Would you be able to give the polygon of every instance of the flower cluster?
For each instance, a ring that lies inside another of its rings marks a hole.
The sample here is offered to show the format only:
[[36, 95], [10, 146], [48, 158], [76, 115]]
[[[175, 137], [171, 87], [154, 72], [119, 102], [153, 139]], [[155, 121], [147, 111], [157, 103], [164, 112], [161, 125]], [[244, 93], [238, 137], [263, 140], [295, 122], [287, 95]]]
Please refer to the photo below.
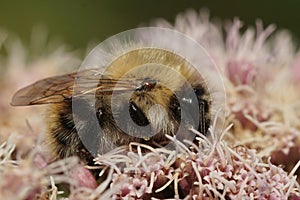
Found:
[[[99, 156], [95, 159], [95, 163], [103, 167], [104, 171], [111, 169], [106, 178], [105, 186], [109, 188], [98, 196], [99, 199], [103, 198], [116, 199], [171, 199], [169, 198], [202, 199], [287, 199], [291, 197], [299, 196], [299, 186], [293, 174], [288, 175], [283, 169], [272, 164], [269, 159], [266, 164], [256, 153], [255, 150], [250, 150], [242, 146], [234, 148], [230, 148], [225, 142], [219, 141], [212, 143], [205, 136], [199, 135], [204, 140], [201, 140], [201, 148], [195, 146], [196, 150], [191, 150], [185, 145], [174, 138], [170, 138], [176, 145], [177, 149], [173, 150], [161, 149], [154, 149], [148, 146], [140, 144], [131, 144], [129, 151], [120, 148], [118, 151]], [[142, 153], [145, 149], [148, 153]], [[191, 143], [187, 141], [188, 147]], [[104, 188], [101, 184], [99, 187]], [[102, 170], [101, 174], [105, 174]]]

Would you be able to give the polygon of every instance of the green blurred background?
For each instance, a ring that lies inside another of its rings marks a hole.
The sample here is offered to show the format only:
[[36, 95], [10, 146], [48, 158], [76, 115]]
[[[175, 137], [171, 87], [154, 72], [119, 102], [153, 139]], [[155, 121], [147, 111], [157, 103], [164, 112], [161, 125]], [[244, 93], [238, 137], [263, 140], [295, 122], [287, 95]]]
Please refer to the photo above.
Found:
[[100, 1], [92, 0], [28, 0], [24, 1], [10, 0], [0, 0], [0, 28], [4, 28], [15, 33], [25, 41], [29, 41], [32, 29], [37, 25], [43, 25], [47, 30], [50, 37], [59, 37], [64, 42], [70, 45], [74, 48], [85, 48], [90, 41], [99, 42], [110, 36], [125, 30], [137, 27], [143, 23], [147, 23], [156, 18], [164, 18], [172, 22], [177, 14], [184, 11], [189, 8], [193, 8], [197, 10], [204, 7], [209, 8], [212, 18], [229, 19], [237, 16], [247, 24], [253, 25], [258, 17], [262, 19], [265, 25], [274, 23], [280, 28], [290, 29], [296, 39], [300, 37], [300, 1], [295, 0], [283, 1], [278, 0], [270, 1], [254, 0], [250, 1], [234, 0], [220, 1], [207, 0], [203, 1], [181, 0], [151, 0], [147, 1], [129, 0], [105, 0]]

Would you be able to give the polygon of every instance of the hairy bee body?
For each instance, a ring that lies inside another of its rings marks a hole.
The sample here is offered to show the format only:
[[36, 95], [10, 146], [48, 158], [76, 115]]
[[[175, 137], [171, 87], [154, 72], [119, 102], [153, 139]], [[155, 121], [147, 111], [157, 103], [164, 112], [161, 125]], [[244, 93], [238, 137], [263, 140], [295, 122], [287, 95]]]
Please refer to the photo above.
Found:
[[[94, 73], [89, 74], [93, 70], [44, 79], [17, 92], [12, 101], [13, 105], [51, 104], [47, 114], [48, 134], [48, 140], [55, 155], [61, 158], [75, 155], [85, 162], [90, 163], [95, 155], [112, 149], [117, 146], [126, 145], [132, 142], [138, 142], [156, 146], [161, 146], [168, 142], [165, 134], [174, 135], [183, 131], [182, 126], [188, 133], [188, 129], [192, 127], [204, 134], [207, 132], [211, 119], [211, 97], [203, 77], [184, 59], [178, 55], [167, 50], [151, 48], [144, 48], [127, 52], [116, 59], [98, 76], [93, 77]], [[87, 80], [95, 82], [94, 88], [83, 89]], [[95, 100], [90, 102], [86, 96], [91, 96]], [[83, 81], [76, 82], [76, 77], [82, 78]], [[187, 89], [189, 86], [192, 90], [193, 94]], [[83, 136], [87, 142], [82, 142]]]

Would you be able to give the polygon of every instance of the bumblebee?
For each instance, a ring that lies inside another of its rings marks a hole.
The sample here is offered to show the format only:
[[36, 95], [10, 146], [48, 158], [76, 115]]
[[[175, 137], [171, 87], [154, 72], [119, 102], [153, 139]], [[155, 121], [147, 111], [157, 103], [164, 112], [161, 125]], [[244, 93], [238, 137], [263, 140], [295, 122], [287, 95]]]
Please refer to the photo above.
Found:
[[96, 68], [83, 70], [78, 72], [42, 79], [16, 92], [11, 101], [12, 106], [25, 106], [45, 104], [49, 104], [49, 109], [46, 114], [47, 128], [47, 140], [54, 154], [59, 158], [63, 158], [71, 156], [77, 156], [86, 163], [91, 163], [96, 154], [102, 154], [118, 146], [127, 145], [131, 142], [137, 142], [155, 146], [167, 145], [169, 141], [165, 135], [181, 135], [183, 139], [192, 127], [205, 135], [211, 122], [211, 97], [204, 78], [188, 61], [175, 53], [167, 50], [149, 47], [128, 51], [111, 62], [102, 73]]

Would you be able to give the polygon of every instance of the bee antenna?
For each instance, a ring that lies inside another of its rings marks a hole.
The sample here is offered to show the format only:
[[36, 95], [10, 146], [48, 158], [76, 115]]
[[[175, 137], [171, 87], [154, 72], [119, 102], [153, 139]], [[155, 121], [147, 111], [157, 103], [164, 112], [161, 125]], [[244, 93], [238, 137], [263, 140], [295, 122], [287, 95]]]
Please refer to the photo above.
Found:
[[136, 88], [136, 91], [149, 91], [153, 89], [157, 83], [155, 80], [149, 78], [145, 78], [144, 81], [142, 81], [141, 85]]

